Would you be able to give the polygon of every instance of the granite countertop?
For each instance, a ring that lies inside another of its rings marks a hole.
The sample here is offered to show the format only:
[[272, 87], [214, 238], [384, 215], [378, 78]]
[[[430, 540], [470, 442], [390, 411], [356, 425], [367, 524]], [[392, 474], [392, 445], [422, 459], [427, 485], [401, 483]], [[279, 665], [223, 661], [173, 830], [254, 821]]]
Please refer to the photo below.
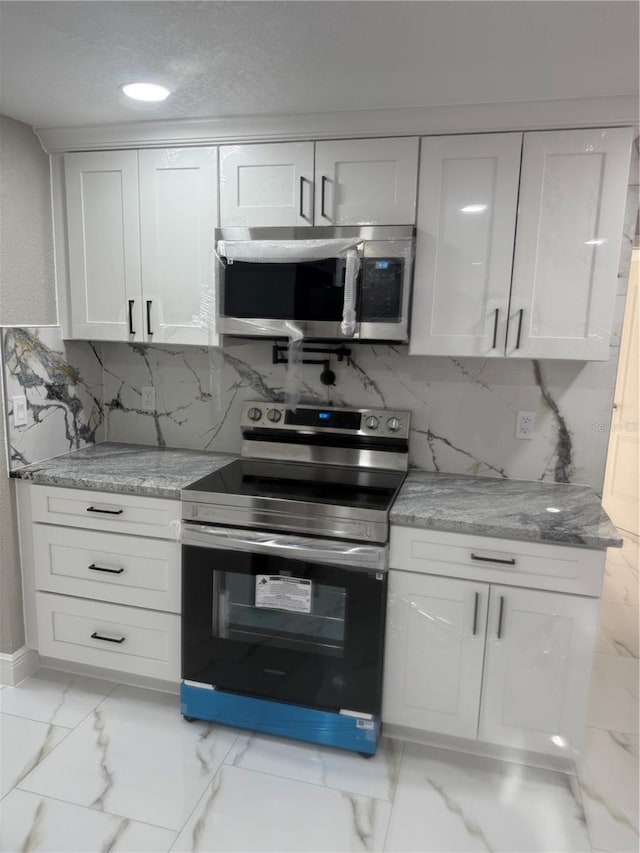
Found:
[[[590, 487], [428, 472], [411, 469], [390, 512], [390, 524], [518, 540], [581, 546], [596, 549], [622, 546], [622, 540], [600, 504], [599, 498]], [[119, 443], [105, 442], [13, 471], [12, 476], [36, 483], [119, 493], [179, 499], [181, 489], [235, 459], [238, 455]]]
[[411, 469], [390, 513], [391, 525], [405, 526], [518, 540], [584, 547], [601, 550], [611, 547], [622, 547], [623, 540], [601, 506], [600, 500], [594, 490], [586, 486], [434, 473]]
[[33, 464], [12, 472], [11, 476], [42, 484], [166, 498], [180, 499], [181, 489], [235, 459], [236, 455], [172, 448], [162, 448], [123, 443], [105, 442]]

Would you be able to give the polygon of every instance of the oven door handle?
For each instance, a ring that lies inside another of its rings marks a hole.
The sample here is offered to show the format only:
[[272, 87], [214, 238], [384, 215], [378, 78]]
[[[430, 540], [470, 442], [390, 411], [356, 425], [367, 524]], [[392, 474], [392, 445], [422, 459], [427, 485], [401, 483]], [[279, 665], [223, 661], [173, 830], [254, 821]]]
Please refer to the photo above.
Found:
[[388, 551], [387, 546], [351, 543], [291, 535], [279, 535], [262, 531], [240, 530], [235, 528], [210, 527], [191, 523], [182, 523], [182, 544], [204, 548], [240, 551], [277, 556], [308, 561], [312, 563], [333, 564], [347, 568], [373, 570], [384, 573], [387, 569]]

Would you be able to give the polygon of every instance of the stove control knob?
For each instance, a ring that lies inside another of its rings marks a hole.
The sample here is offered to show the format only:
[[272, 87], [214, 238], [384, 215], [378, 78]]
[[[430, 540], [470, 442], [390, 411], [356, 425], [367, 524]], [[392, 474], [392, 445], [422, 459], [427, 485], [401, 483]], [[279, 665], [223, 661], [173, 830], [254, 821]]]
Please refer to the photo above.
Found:
[[261, 408], [253, 407], [248, 410], [248, 416], [250, 420], [254, 421], [258, 421], [262, 417], [262, 413]]
[[267, 417], [271, 422], [276, 423], [280, 421], [282, 416], [280, 410], [276, 409], [269, 409], [267, 412]]
[[377, 417], [371, 415], [365, 418], [365, 424], [368, 429], [375, 430], [379, 427], [379, 421]]
[[390, 417], [387, 422], [387, 426], [390, 431], [395, 432], [400, 429], [402, 425], [400, 420], [396, 417]]

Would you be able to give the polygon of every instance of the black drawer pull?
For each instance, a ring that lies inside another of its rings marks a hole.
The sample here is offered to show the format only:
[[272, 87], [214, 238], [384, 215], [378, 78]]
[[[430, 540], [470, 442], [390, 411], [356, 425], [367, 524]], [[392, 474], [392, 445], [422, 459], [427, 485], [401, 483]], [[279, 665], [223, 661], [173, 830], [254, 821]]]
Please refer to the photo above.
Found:
[[125, 640], [124, 636], [118, 639], [99, 635], [96, 631], [91, 634], [91, 638], [103, 641], [119, 644], [123, 643]]
[[477, 630], [478, 604], [479, 604], [479, 594], [477, 591], [475, 594], [474, 612], [473, 623], [473, 627], [472, 634], [476, 636]]
[[146, 307], [147, 329], [147, 334], [152, 337], [153, 333], [151, 327], [151, 314], [152, 300], [146, 300]]
[[102, 567], [92, 564], [88, 566], [89, 571], [90, 570], [98, 571], [107, 573], [120, 574], [124, 572], [124, 568], [113, 569], [104, 567]]
[[500, 596], [499, 619], [498, 621], [497, 638], [499, 641], [502, 637], [503, 612], [504, 604], [504, 596]]
[[123, 509], [115, 510], [111, 510], [96, 508], [91, 506], [86, 509], [87, 512], [103, 513], [104, 514], [119, 515], [123, 513]]
[[134, 336], [135, 332], [133, 326], [133, 307], [135, 300], [128, 300], [128, 308], [129, 330], [129, 334]]
[[509, 565], [516, 565], [516, 558], [504, 559], [484, 557], [471, 553], [471, 559], [477, 561]]
[[515, 349], [519, 349], [520, 347], [521, 336], [523, 319], [524, 309], [520, 309], [519, 314], [518, 328], [516, 346], [515, 344]]
[[494, 326], [492, 348], [496, 349], [497, 341], [498, 323], [499, 313], [499, 309], [497, 308], [495, 309]]

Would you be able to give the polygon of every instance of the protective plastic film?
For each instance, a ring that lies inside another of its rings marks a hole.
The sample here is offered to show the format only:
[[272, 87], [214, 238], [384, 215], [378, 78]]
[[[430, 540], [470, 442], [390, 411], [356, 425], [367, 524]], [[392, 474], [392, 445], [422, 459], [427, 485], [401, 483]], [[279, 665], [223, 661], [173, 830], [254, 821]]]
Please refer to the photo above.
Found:
[[[351, 239], [316, 239], [306, 240], [218, 241], [216, 255], [220, 264], [237, 262], [268, 263], [297, 263], [336, 257], [346, 259], [344, 296], [341, 329], [344, 335], [353, 335], [356, 324], [355, 301], [355, 284], [360, 266], [360, 257], [357, 247], [362, 242]], [[285, 403], [288, 408], [295, 409], [299, 403], [302, 380], [302, 350], [303, 332], [293, 320], [285, 324], [288, 334], [288, 361], [285, 386]], [[274, 337], [282, 335], [282, 321], [271, 322], [267, 319], [243, 319], [235, 321], [244, 325], [248, 334], [273, 332]]]

